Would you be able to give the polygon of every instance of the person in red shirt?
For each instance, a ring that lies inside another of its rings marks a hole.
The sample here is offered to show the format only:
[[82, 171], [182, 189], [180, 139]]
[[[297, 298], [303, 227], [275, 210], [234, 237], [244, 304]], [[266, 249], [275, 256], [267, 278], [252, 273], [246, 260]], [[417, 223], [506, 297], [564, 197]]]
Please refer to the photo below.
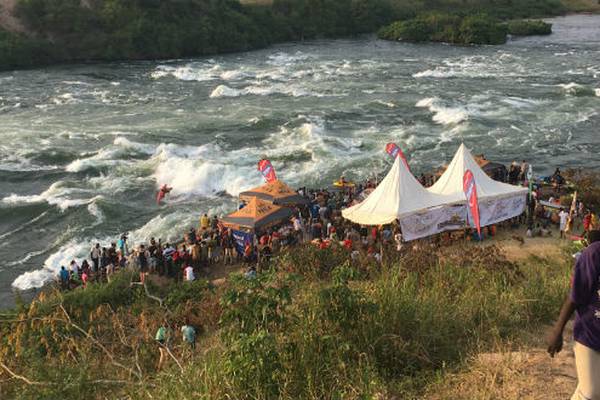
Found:
[[353, 243], [350, 237], [351, 236], [347, 236], [343, 243], [344, 248], [349, 249], [347, 250], [352, 250], [353, 247]]
[[371, 234], [373, 241], [377, 242], [378, 232], [378, 228], [375, 226], [374, 226], [371, 231]]

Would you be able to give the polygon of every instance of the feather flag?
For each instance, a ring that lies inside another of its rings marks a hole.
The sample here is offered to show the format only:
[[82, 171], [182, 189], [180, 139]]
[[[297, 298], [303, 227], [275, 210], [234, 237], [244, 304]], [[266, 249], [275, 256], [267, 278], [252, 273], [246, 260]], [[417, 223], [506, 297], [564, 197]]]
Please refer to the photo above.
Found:
[[266, 180], [267, 182], [271, 182], [277, 180], [276, 174], [274, 169], [271, 163], [268, 159], [261, 159], [258, 163], [258, 169]]
[[400, 148], [394, 143], [388, 143], [386, 146], [386, 152], [394, 159], [399, 156], [403, 161], [406, 167], [410, 170], [407, 160], [404, 154]]
[[463, 189], [468, 202], [468, 204], [472, 220], [477, 230], [479, 236], [481, 239], [481, 231], [478, 201], [476, 185], [474, 177], [471, 171], [467, 170], [464, 175], [463, 180]]

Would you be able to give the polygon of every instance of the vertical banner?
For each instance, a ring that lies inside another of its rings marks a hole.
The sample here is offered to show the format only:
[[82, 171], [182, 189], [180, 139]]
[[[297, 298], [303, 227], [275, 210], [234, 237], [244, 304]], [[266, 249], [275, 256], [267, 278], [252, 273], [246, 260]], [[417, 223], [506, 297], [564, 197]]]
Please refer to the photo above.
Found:
[[474, 224], [477, 230], [479, 237], [481, 237], [481, 231], [479, 211], [477, 192], [474, 177], [471, 171], [467, 170], [464, 175], [463, 180], [463, 187], [467, 200], [471, 216]]
[[410, 171], [410, 169], [406, 158], [404, 154], [400, 148], [394, 143], [388, 143], [386, 146], [386, 151], [395, 161], [395, 158], [399, 156], [402, 160], [409, 171]]
[[272, 182], [276, 180], [277, 180], [276, 174], [274, 169], [270, 161], [266, 159], [261, 159], [258, 163], [258, 169], [266, 180], [268, 182]]
[[245, 244], [248, 242], [253, 244], [253, 237], [252, 233], [236, 230], [232, 230], [232, 234], [234, 241], [235, 248], [239, 255], [243, 255], [244, 253]]

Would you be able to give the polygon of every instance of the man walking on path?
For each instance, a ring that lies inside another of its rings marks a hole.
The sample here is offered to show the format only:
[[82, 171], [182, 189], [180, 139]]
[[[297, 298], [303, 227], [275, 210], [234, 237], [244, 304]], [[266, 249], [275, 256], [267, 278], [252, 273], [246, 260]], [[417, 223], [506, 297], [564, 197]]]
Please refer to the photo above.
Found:
[[573, 275], [571, 292], [562, 307], [560, 315], [548, 338], [548, 351], [551, 356], [561, 351], [563, 344], [563, 330], [572, 315], [576, 310], [576, 317], [574, 325], [574, 336], [575, 342], [574, 349], [578, 383], [577, 389], [570, 400], [600, 400], [600, 230], [590, 231], [589, 238], [589, 245], [581, 254], [576, 263]]

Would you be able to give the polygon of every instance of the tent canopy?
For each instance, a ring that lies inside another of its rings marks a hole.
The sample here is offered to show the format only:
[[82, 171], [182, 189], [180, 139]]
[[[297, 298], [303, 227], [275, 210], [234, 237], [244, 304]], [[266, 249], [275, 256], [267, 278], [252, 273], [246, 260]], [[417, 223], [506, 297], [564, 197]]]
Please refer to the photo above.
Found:
[[392, 167], [386, 176], [377, 187], [363, 202], [342, 211], [343, 217], [359, 224], [368, 225], [378, 225], [391, 223], [395, 220], [432, 207], [464, 201], [464, 195], [460, 197], [453, 194], [449, 195], [428, 192], [416, 179], [407, 168], [401, 158], [397, 156]]
[[301, 196], [287, 185], [279, 180], [274, 180], [263, 185], [241, 193], [239, 195], [240, 199], [247, 201], [249, 201], [253, 198], [258, 198], [262, 200], [268, 201], [274, 204], [285, 205], [307, 204], [310, 202], [302, 196]]
[[253, 197], [246, 206], [224, 217], [222, 220], [224, 226], [236, 229], [243, 228], [254, 230], [267, 228], [277, 224], [291, 217], [293, 213], [291, 209], [273, 204], [255, 197]]
[[527, 188], [511, 185], [493, 180], [486, 174], [475, 160], [464, 144], [461, 144], [453, 159], [446, 170], [435, 184], [426, 190], [433, 194], [457, 196], [461, 196], [464, 201], [463, 181], [464, 173], [468, 170], [472, 171], [475, 181], [479, 200], [509, 197], [529, 192]]

